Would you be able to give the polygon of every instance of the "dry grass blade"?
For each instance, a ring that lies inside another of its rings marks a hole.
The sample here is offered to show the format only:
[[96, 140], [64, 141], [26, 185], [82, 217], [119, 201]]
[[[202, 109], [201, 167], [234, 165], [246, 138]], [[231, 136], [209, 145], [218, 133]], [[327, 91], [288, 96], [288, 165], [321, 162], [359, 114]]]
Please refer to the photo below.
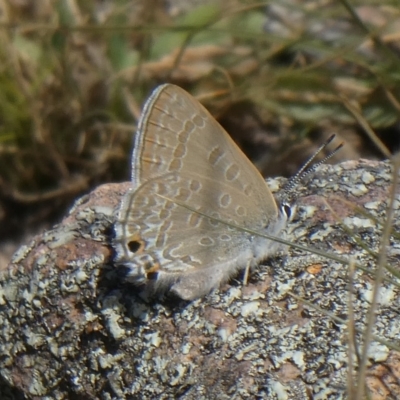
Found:
[[359, 361], [358, 353], [359, 355], [358, 349], [356, 343], [354, 328], [355, 321], [354, 314], [353, 302], [354, 294], [353, 290], [355, 269], [354, 260], [350, 258], [349, 263], [349, 275], [348, 316], [347, 326], [348, 332], [348, 361], [347, 390], [347, 394], [350, 398], [353, 396], [354, 388], [353, 372], [354, 370], [354, 363], [356, 356]]
[[372, 129], [366, 120], [361, 114], [359, 110], [347, 99], [342, 96], [342, 100], [347, 109], [350, 111], [357, 121], [367, 134], [370, 139], [380, 151], [386, 158], [390, 158], [391, 154], [387, 147], [378, 137]]
[[355, 399], [362, 399], [364, 396], [365, 385], [364, 387], [367, 364], [369, 345], [372, 339], [375, 322], [379, 291], [384, 277], [384, 272], [387, 259], [387, 248], [391, 234], [395, 208], [394, 203], [397, 199], [397, 192], [399, 180], [400, 156], [398, 155], [393, 158], [393, 177], [391, 189], [389, 195], [389, 200], [387, 210], [386, 219], [382, 236], [380, 249], [378, 259], [376, 273], [374, 279], [374, 286], [371, 304], [368, 315], [367, 324], [364, 334], [363, 341], [363, 349], [361, 357], [357, 383], [357, 389]]

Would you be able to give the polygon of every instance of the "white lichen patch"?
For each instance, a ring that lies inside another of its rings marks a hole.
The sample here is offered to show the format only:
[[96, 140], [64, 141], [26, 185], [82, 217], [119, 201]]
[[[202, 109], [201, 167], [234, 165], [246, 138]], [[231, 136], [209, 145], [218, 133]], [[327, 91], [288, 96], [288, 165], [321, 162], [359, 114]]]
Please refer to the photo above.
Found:
[[390, 306], [395, 303], [394, 302], [396, 298], [398, 298], [399, 293], [395, 289], [393, 286], [382, 286], [379, 288], [378, 297], [378, 304], [386, 306]]
[[227, 342], [230, 337], [231, 337], [232, 333], [228, 329], [224, 328], [219, 328], [217, 332], [222, 342]]
[[400, 319], [396, 319], [390, 321], [388, 329], [388, 337], [398, 340], [399, 339], [400, 329]]
[[291, 279], [284, 282], [276, 282], [275, 286], [278, 293], [278, 296], [282, 296], [287, 294], [293, 287], [294, 283], [295, 285], [295, 280], [293, 279]]
[[34, 348], [37, 348], [41, 346], [45, 341], [45, 336], [40, 334], [36, 334], [28, 329], [26, 329], [25, 328], [24, 333], [27, 339], [27, 343]]
[[284, 385], [278, 381], [271, 379], [268, 382], [271, 389], [271, 394], [274, 395], [277, 400], [289, 400], [289, 398], [287, 390], [286, 390]]
[[352, 228], [373, 228], [376, 226], [373, 220], [372, 219], [356, 217], [348, 217], [344, 218], [343, 222], [347, 227]]
[[39, 379], [35, 379], [39, 377], [33, 377], [32, 382], [29, 387], [29, 393], [33, 394], [31, 395], [41, 396], [45, 394], [46, 393], [46, 389], [43, 384]]
[[23, 291], [22, 296], [26, 302], [27, 303], [29, 304], [32, 303], [32, 299], [34, 298], [34, 294], [30, 292], [30, 291], [26, 289], [26, 290]]
[[187, 366], [186, 366], [182, 364], [178, 364], [175, 368], [176, 373], [173, 379], [170, 380], [171, 387], [179, 384], [184, 376], [185, 376], [187, 370]]
[[162, 342], [162, 340], [159, 332], [155, 332], [148, 334], [144, 335], [145, 339], [149, 342], [150, 345], [155, 347], [159, 347]]
[[234, 300], [239, 299], [240, 299], [242, 295], [242, 291], [241, 288], [237, 287], [231, 287], [227, 292], [227, 296], [224, 297], [225, 302], [227, 305], [231, 304]]
[[348, 359], [348, 353], [345, 351], [338, 351], [332, 355], [327, 358], [327, 362], [333, 366], [335, 370], [339, 370], [343, 365], [347, 365]]
[[59, 348], [58, 344], [54, 338], [48, 338], [48, 341], [49, 349], [54, 356], [59, 357]]
[[353, 195], [357, 197], [361, 196], [367, 193], [368, 192], [368, 188], [363, 184], [358, 184], [353, 186], [352, 186], [349, 188], [349, 192]]
[[152, 359], [154, 363], [154, 367], [156, 372], [159, 374], [160, 374], [164, 373], [167, 368], [169, 361], [168, 359], [164, 357], [154, 356]]
[[3, 295], [5, 299], [9, 302], [15, 302], [19, 295], [19, 292], [17, 283], [7, 283], [9, 284], [3, 286]]
[[331, 234], [333, 230], [333, 227], [329, 224], [324, 224], [324, 226], [320, 229], [312, 234], [313, 235], [309, 235], [311, 240], [314, 241], [321, 241], [325, 240], [325, 238]]
[[238, 361], [240, 361], [244, 359], [249, 359], [249, 358], [245, 356], [250, 354], [258, 347], [257, 343], [252, 343], [246, 346], [241, 346], [241, 348], [236, 352], [235, 357]]
[[325, 385], [321, 388], [323, 389], [319, 390], [317, 394], [313, 396], [313, 400], [324, 400], [329, 399], [332, 394], [334, 394], [335, 398], [335, 400], [343, 400], [347, 399], [347, 397], [344, 392], [343, 395], [337, 394], [337, 393], [333, 388], [327, 387], [326, 388], [327, 384], [325, 381]]
[[[390, 286], [386, 287], [387, 286], [382, 286], [379, 288], [377, 300], [378, 304], [383, 305], [389, 306], [392, 305], [394, 300], [398, 295], [394, 287]], [[374, 289], [372, 285], [368, 283], [366, 288], [363, 288], [365, 289], [361, 291], [362, 298], [369, 303], [371, 303], [373, 299], [373, 293]]]
[[77, 269], [74, 275], [75, 275], [75, 279], [78, 284], [82, 284], [84, 282], [89, 279], [89, 278], [86, 272], [80, 269]]
[[375, 178], [370, 172], [366, 171], [362, 173], [361, 178], [362, 182], [365, 184], [369, 184], [375, 182]]
[[[73, 240], [75, 236], [72, 225], [71, 227], [71, 231], [64, 231], [60, 233], [55, 235], [50, 233], [43, 238], [46, 240], [50, 249], [54, 249], [62, 246], [67, 244]], [[76, 230], [78, 227], [78, 225], [76, 225]]]
[[257, 301], [250, 301], [252, 302], [247, 302], [242, 305], [241, 310], [241, 315], [244, 317], [246, 317], [250, 315], [251, 314], [257, 313], [261, 310], [259, 310], [260, 303]]
[[27, 245], [22, 245], [14, 254], [11, 259], [11, 263], [15, 264], [19, 264], [20, 263], [26, 258], [29, 253], [34, 247], [37, 244], [35, 243], [37, 242], [33, 241]]
[[300, 370], [304, 369], [305, 365], [306, 365], [304, 359], [304, 352], [302, 351], [294, 351], [292, 357], [294, 363], [298, 366]]
[[243, 300], [251, 300], [251, 301], [265, 298], [265, 294], [259, 291], [254, 289], [255, 290], [248, 291], [244, 291], [243, 298], [242, 296]]
[[5, 298], [5, 294], [2, 286], [0, 284], [0, 306], [6, 304]]
[[125, 333], [125, 330], [119, 326], [120, 315], [110, 309], [108, 309], [103, 312], [103, 313], [106, 317], [107, 326], [109, 331], [113, 337], [113, 338], [117, 340], [123, 337]]
[[105, 206], [95, 206], [90, 209], [93, 211], [93, 215], [96, 216], [96, 214], [99, 214], [107, 216], [112, 216], [113, 212], [113, 209], [109, 207]]
[[109, 354], [99, 354], [97, 358], [98, 362], [98, 365], [103, 369], [109, 369], [114, 367], [118, 365], [118, 361], [121, 359], [121, 355], [112, 355], [108, 353]]
[[315, 213], [318, 209], [316, 206], [310, 205], [304, 205], [306, 206], [302, 206], [301, 209], [302, 217], [307, 218], [311, 218], [313, 217]]
[[371, 210], [377, 210], [382, 203], [382, 201], [371, 201], [373, 202], [369, 202], [365, 204], [364, 205], [365, 208]]
[[192, 349], [192, 344], [188, 342], [186, 343], [185, 343], [181, 346], [181, 350], [182, 354], [189, 354], [191, 347]]
[[98, 315], [95, 314], [89, 310], [86, 310], [84, 313], [86, 323], [87, 322], [92, 322], [97, 320], [98, 319]]
[[71, 282], [62, 282], [60, 286], [61, 290], [65, 291], [67, 293], [77, 293], [80, 289], [78, 285]]
[[387, 360], [389, 353], [389, 349], [387, 346], [380, 343], [374, 341], [374, 342], [370, 343], [368, 350], [368, 355], [369, 359], [374, 361], [375, 362], [383, 362]]

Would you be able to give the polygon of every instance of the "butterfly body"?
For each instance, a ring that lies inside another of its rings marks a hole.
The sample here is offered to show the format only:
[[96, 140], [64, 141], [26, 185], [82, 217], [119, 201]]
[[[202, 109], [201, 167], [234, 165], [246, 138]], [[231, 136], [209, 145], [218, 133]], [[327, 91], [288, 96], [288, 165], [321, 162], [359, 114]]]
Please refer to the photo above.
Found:
[[132, 187], [125, 196], [121, 204], [116, 225], [114, 245], [118, 262], [129, 269], [128, 280], [136, 284], [143, 284], [154, 290], [170, 290], [183, 299], [191, 300], [208, 293], [249, 265], [255, 265], [275, 252], [278, 247], [276, 242], [256, 235], [250, 231], [279, 236], [286, 224], [287, 215], [279, 209], [273, 196], [261, 175], [224, 130], [200, 103], [182, 89], [174, 85], [166, 84], [156, 89], [145, 105], [135, 142], [132, 160]]

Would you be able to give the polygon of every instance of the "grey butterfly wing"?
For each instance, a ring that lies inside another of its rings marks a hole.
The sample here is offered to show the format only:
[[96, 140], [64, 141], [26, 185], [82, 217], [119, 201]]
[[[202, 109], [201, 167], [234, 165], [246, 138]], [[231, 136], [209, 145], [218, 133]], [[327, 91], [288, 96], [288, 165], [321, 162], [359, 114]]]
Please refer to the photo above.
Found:
[[[133, 281], [144, 282], [149, 275], [156, 271], [161, 282], [170, 282], [177, 293], [184, 298], [193, 298], [207, 292], [224, 280], [240, 267], [244, 267], [248, 259], [258, 259], [270, 253], [268, 249], [269, 243], [254, 239], [252, 235], [227, 225], [231, 224], [259, 231], [270, 226], [273, 234], [281, 224], [274, 198], [260, 174], [223, 129], [195, 99], [183, 90], [173, 85], [165, 85], [155, 91], [146, 104], [134, 150], [132, 178], [135, 186], [125, 197], [122, 203], [117, 224], [115, 245], [119, 260], [131, 268]], [[219, 219], [219, 222], [204, 215]]]
[[277, 215], [278, 210], [272, 194], [266, 185], [261, 184], [264, 180], [258, 171], [237, 146], [226, 132], [204, 107], [188, 93], [179, 87], [171, 84], [165, 84], [156, 89], [145, 104], [135, 142], [132, 158], [132, 181], [136, 187], [148, 180], [169, 172], [177, 172], [186, 171], [201, 172], [203, 176], [217, 173], [213, 182], [217, 186], [220, 178], [230, 182], [254, 201], [255, 190], [260, 189], [259, 201], [267, 208], [268, 214]]

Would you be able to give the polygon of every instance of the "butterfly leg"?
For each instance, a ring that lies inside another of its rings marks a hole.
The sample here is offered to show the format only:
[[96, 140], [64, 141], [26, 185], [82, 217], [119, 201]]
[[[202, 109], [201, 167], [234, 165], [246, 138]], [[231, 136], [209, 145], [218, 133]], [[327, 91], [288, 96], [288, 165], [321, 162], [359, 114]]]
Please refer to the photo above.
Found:
[[246, 267], [244, 271], [243, 281], [243, 285], [246, 286], [248, 284], [248, 280], [251, 266], [251, 261], [248, 261]]

